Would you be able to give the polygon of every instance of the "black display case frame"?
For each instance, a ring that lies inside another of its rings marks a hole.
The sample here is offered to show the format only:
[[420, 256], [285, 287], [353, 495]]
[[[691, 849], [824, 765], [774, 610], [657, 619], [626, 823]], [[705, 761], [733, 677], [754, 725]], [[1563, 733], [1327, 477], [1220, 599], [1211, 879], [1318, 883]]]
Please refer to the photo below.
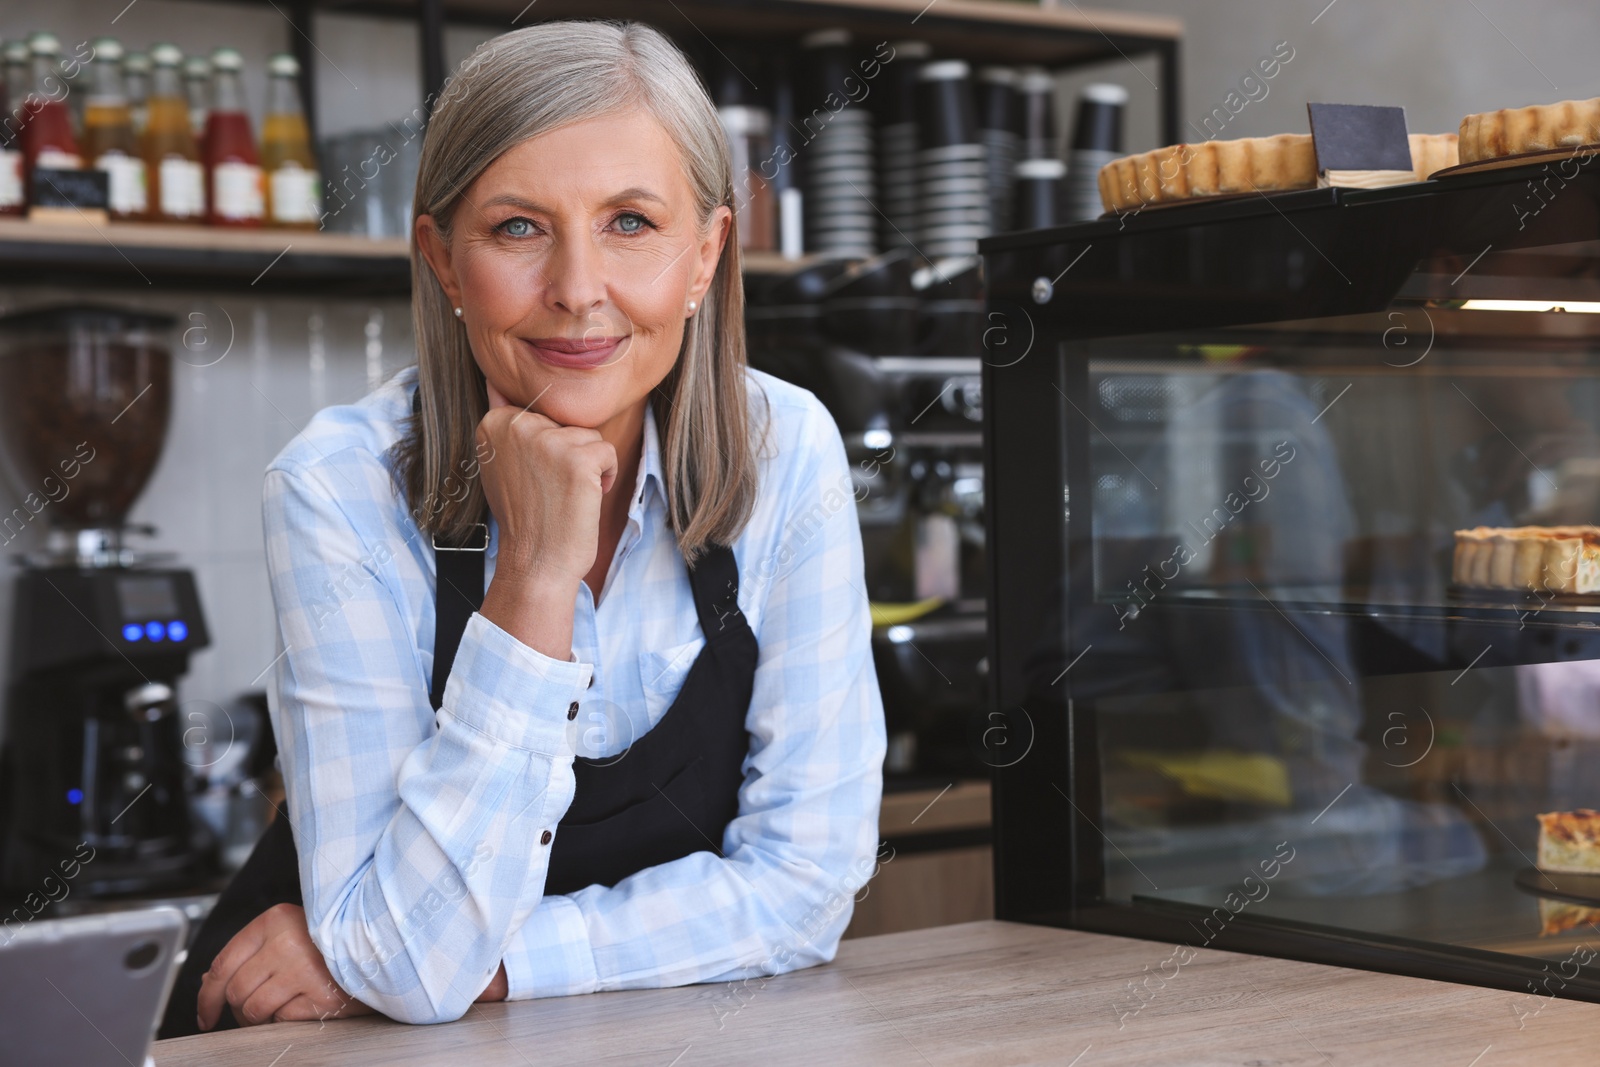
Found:
[[[1082, 224], [983, 239], [989, 320], [983, 378], [992, 687], [984, 742], [992, 776], [997, 918], [1199, 946], [1197, 927], [1211, 909], [1135, 896], [1131, 903], [1106, 899], [1099, 729], [1094, 701], [1074, 697], [1075, 682], [1097, 670], [1073, 623], [1094, 601], [1082, 579], [1092, 548], [1091, 435], [1088, 359], [1060, 356], [1061, 344], [1145, 334], [1183, 332], [1381, 312], [1403, 293], [1420, 301], [1453, 299], [1460, 278], [1534, 249], [1600, 239], [1600, 166], [1585, 151], [1563, 162], [1538, 162], [1377, 190], [1318, 189], [1147, 209]], [[1252, 915], [1246, 909], [1204, 943], [1209, 947], [1600, 1002], [1600, 978], [1590, 966], [1553, 984], [1547, 960]], [[1451, 634], [1497, 634], [1507, 639], [1495, 656], [1502, 664], [1600, 658], [1600, 620], [1577, 614], [1551, 616], [1549, 631], [1512, 641], [1521, 626], [1514, 610], [1488, 602], [1417, 610], [1415, 622]], [[1467, 668], [1483, 641], [1443, 640], [1444, 658], [1423, 668], [1397, 657], [1388, 670]], [[1171, 601], [1152, 603], [1151, 612], [1248, 610], [1224, 599], [1206, 606]], [[1365, 661], [1382, 664], [1385, 648], [1376, 636]], [[1600, 261], [1587, 288], [1600, 293]], [[1348, 606], [1358, 629], [1363, 607]]]

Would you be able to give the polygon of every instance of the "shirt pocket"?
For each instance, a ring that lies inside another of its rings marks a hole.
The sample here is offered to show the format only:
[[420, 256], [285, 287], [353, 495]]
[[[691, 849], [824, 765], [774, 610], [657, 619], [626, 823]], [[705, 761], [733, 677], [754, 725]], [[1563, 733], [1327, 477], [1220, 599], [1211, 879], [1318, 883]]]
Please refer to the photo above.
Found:
[[705, 637], [701, 636], [690, 641], [663, 649], [645, 651], [639, 655], [640, 676], [650, 727], [658, 722], [677, 697], [688, 674], [706, 643]]

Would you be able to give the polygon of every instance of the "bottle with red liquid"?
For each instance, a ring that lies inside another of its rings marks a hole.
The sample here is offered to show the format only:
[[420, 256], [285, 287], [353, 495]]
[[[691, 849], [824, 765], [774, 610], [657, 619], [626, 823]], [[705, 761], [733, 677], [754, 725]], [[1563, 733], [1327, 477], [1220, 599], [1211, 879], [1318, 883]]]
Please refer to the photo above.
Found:
[[60, 51], [59, 41], [53, 34], [38, 32], [29, 38], [33, 87], [19, 110], [20, 130], [24, 172], [29, 202], [34, 202], [33, 186], [38, 168], [81, 170], [83, 164], [66, 100], [68, 85], [57, 68]]
[[263, 172], [245, 103], [240, 74], [244, 65], [240, 53], [233, 48], [218, 48], [212, 53], [213, 87], [212, 104], [208, 112], [203, 144], [210, 183], [208, 222], [217, 226], [256, 227], [262, 225], [265, 209]]
[[3, 58], [3, 102], [0, 107], [5, 117], [0, 122], [0, 216], [21, 216], [26, 210], [23, 155], [20, 138], [20, 125], [24, 101], [31, 87], [30, 54], [26, 41], [15, 40], [6, 42], [0, 54]]

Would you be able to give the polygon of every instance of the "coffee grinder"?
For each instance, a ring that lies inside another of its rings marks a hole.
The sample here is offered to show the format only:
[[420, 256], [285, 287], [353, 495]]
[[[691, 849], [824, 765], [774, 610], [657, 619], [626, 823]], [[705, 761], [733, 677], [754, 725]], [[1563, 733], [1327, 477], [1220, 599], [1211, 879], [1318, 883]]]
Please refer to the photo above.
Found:
[[0, 542], [44, 537], [44, 549], [12, 556], [22, 566], [14, 584], [11, 655], [6, 674], [4, 739], [0, 749], [0, 891], [11, 897], [45, 893], [71, 869], [73, 891], [93, 896], [148, 893], [191, 885], [211, 872], [216, 844], [190, 812], [191, 779], [175, 690], [192, 653], [210, 644], [192, 573], [127, 545], [129, 534], [155, 532], [124, 521], [161, 455], [170, 415], [172, 318], [118, 308], [73, 306], [34, 310], [0, 318], [0, 444], [19, 505], [0, 515]]

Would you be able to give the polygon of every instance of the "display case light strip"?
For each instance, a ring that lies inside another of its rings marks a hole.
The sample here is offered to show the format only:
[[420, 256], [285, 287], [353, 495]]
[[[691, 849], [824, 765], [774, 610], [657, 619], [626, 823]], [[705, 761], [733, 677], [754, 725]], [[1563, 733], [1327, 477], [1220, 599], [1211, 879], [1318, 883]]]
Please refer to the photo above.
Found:
[[1562, 311], [1570, 313], [1600, 313], [1600, 302], [1475, 299], [1469, 299], [1461, 307], [1466, 310], [1541, 312]]

